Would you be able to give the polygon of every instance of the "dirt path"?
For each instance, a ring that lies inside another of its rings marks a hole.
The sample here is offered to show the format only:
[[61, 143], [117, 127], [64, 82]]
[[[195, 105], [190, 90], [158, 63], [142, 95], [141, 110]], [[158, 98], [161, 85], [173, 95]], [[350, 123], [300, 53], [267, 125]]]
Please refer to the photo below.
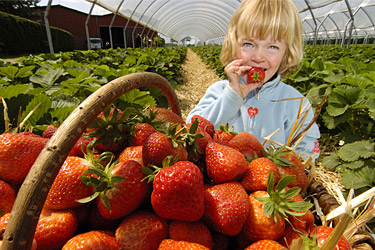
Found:
[[188, 47], [186, 58], [182, 66], [182, 70], [183, 82], [180, 87], [176, 89], [176, 93], [180, 102], [183, 120], [184, 118], [185, 120], [188, 114], [196, 105], [204, 94], [207, 88], [215, 82], [220, 79], [213, 70], [209, 69], [207, 65], [203, 63], [200, 57]]

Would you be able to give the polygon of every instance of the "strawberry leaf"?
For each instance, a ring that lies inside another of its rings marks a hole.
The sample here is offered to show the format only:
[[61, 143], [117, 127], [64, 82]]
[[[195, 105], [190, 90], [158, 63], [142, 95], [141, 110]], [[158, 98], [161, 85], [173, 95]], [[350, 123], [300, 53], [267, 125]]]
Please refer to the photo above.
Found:
[[99, 195], [100, 193], [100, 198], [103, 204], [109, 211], [110, 213], [111, 211], [111, 209], [108, 197], [106, 196], [105, 192], [100, 192]]
[[292, 182], [295, 177], [294, 175], [287, 175], [280, 179], [276, 186], [276, 190], [279, 191], [283, 190], [284, 189]]
[[[313, 205], [312, 203], [303, 201], [287, 201], [288, 208], [295, 211], [303, 212], [307, 212]], [[301, 216], [305, 214], [306, 213], [298, 213], [297, 216]], [[289, 213], [292, 211], [288, 210], [287, 213]]]
[[82, 199], [76, 200], [77, 202], [82, 203], [88, 203], [92, 201], [98, 197], [99, 193], [95, 193], [90, 196]]
[[362, 158], [366, 159], [375, 157], [375, 143], [371, 142], [367, 140], [368, 141], [359, 141], [352, 143], [344, 145], [338, 152], [338, 155], [342, 160], [350, 162], [356, 161]]
[[[301, 189], [302, 188], [296, 187], [294, 187], [289, 189], [281, 196], [285, 199], [289, 199], [294, 197], [300, 193]], [[294, 180], [294, 176], [292, 176], [293, 178]]]

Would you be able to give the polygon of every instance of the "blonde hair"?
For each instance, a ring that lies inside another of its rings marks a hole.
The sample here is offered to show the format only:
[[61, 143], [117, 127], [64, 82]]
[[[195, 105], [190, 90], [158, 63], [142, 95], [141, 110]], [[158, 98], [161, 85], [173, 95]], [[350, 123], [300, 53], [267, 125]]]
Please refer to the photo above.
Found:
[[291, 71], [298, 68], [303, 56], [303, 48], [302, 25], [299, 13], [292, 0], [243, 0], [230, 21], [227, 33], [222, 48], [220, 59], [223, 65], [227, 65], [237, 57], [239, 39], [265, 39], [269, 36], [274, 40], [285, 42], [287, 48], [279, 69], [279, 73], [283, 76], [287, 75]]

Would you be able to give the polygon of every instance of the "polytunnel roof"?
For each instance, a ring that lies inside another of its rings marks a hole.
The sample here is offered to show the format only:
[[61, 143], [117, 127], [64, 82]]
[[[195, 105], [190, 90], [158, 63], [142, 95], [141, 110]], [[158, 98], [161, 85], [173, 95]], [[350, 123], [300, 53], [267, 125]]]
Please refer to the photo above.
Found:
[[[224, 38], [230, 18], [241, 2], [241, 0], [74, 0], [74, 3], [81, 2], [89, 3], [92, 6], [99, 6], [110, 12], [131, 19], [137, 23], [150, 28], [165, 36], [173, 39], [179, 41], [187, 37], [195, 37], [204, 42], [220, 40]], [[321, 39], [340, 39], [344, 40], [351, 37], [357, 37], [366, 38], [375, 36], [375, 0], [293, 0], [300, 12], [303, 25], [303, 34], [306, 40]], [[89, 14], [95, 14], [93, 11]]]

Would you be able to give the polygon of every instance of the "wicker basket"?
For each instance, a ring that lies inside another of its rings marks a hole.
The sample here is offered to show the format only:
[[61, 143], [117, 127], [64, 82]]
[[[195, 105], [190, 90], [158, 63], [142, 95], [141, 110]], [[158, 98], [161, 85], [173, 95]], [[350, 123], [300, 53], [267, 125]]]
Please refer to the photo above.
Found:
[[[79, 105], [61, 125], [49, 141], [36, 160], [24, 182], [19, 190], [4, 237], [1, 249], [11, 250], [30, 249], [38, 220], [41, 211], [49, 190], [64, 161], [76, 142], [88, 126], [98, 115], [101, 112], [123, 94], [133, 89], [145, 86], [153, 86], [159, 88], [165, 95], [173, 112], [181, 116], [181, 112], [177, 96], [167, 80], [159, 75], [145, 72], [131, 74], [118, 78], [106, 84], [91, 95]], [[356, 242], [368, 248], [360, 248], [352, 247], [355, 249], [374, 249], [374, 245], [371, 237], [358, 236]], [[314, 194], [318, 200], [323, 196], [330, 196], [322, 185], [320, 193]], [[332, 207], [323, 213], [328, 213], [339, 205], [334, 197], [330, 197], [332, 201]], [[320, 185], [322, 184], [313, 181], [311, 185]]]

